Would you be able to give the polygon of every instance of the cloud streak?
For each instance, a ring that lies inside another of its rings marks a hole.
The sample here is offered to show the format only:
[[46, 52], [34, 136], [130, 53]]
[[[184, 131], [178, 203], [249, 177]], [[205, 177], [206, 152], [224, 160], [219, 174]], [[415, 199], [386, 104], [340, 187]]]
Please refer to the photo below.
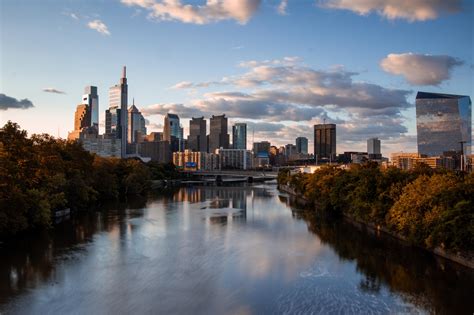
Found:
[[26, 109], [34, 107], [33, 103], [30, 100], [26, 99], [19, 100], [13, 97], [8, 96], [2, 93], [0, 93], [0, 111], [5, 111], [9, 109]]
[[106, 24], [104, 24], [101, 20], [97, 19], [89, 22], [88, 22], [87, 26], [91, 29], [92, 29], [100, 33], [101, 34], [106, 36], [110, 36], [111, 34]]
[[400, 54], [390, 54], [385, 58], [381, 60], [380, 65], [383, 70], [391, 74], [403, 76], [411, 85], [438, 85], [444, 81], [450, 79], [451, 73], [454, 67], [462, 65], [462, 61], [456, 58], [446, 55], [434, 55], [407, 53]]
[[207, 0], [204, 5], [198, 5], [184, 4], [179, 0], [121, 0], [122, 3], [128, 6], [137, 6], [149, 11], [149, 18], [161, 21], [179, 21], [184, 23], [201, 24], [207, 24], [224, 20], [234, 20], [241, 24], [246, 24], [259, 8], [261, 0]]
[[432, 20], [438, 18], [440, 15], [448, 13], [455, 13], [461, 10], [461, 0], [320, 0], [320, 6], [331, 9], [338, 9], [349, 10], [361, 15], [367, 15], [374, 12], [390, 20], [400, 19], [404, 19], [411, 22]]
[[55, 88], [45, 88], [41, 90], [44, 92], [50, 93], [61, 94], [67, 94], [63, 91], [59, 90]]

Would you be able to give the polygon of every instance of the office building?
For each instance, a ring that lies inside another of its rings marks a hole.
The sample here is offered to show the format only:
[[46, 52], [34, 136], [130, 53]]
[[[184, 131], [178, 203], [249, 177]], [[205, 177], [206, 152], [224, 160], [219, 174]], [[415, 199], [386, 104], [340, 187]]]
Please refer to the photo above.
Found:
[[464, 154], [468, 155], [471, 153], [472, 139], [471, 131], [472, 125], [471, 98], [467, 96], [444, 94], [422, 92], [418, 92], [416, 98], [417, 135], [418, 153], [430, 156], [438, 156], [442, 155], [444, 151], [461, 151], [461, 141], [464, 145]]
[[79, 138], [79, 135], [84, 128], [88, 128], [90, 125], [91, 118], [89, 106], [85, 104], [79, 104], [76, 109], [75, 113], [74, 124], [74, 130], [68, 134], [68, 139], [71, 140], [75, 140]]
[[325, 160], [330, 162], [335, 161], [336, 155], [336, 124], [318, 124], [314, 126], [314, 153], [316, 161], [320, 161]]
[[171, 151], [174, 152], [179, 151], [183, 151], [184, 146], [183, 137], [183, 130], [180, 125], [180, 120], [178, 115], [169, 113], [164, 117], [163, 140], [169, 142], [171, 146]]
[[307, 154], [308, 152], [308, 139], [305, 137], [300, 137], [296, 138], [296, 152], [299, 153]]
[[99, 99], [96, 86], [86, 86], [84, 90], [84, 93], [82, 101], [83, 103], [89, 106], [91, 118], [90, 126], [94, 127], [98, 129], [99, 127]]
[[252, 152], [244, 149], [217, 149], [217, 153], [219, 157], [219, 163], [220, 169], [246, 170], [252, 168]]
[[455, 170], [455, 161], [453, 157], [443, 156], [429, 157], [423, 154], [415, 153], [391, 153], [391, 163], [392, 165], [404, 170], [410, 170], [416, 167], [416, 165], [421, 163], [425, 164], [434, 169], [438, 168], [442, 168], [451, 170]]
[[207, 125], [206, 121], [203, 117], [195, 118], [193, 117], [190, 121], [190, 126], [188, 139], [187, 148], [195, 152], [207, 152]]
[[106, 111], [106, 134], [107, 134], [121, 140], [121, 158], [127, 157], [126, 156], [128, 126], [127, 122], [128, 104], [128, 87], [126, 75], [126, 68], [124, 65], [122, 72], [122, 76], [119, 83], [109, 88], [109, 110]]
[[381, 141], [377, 138], [371, 138], [367, 140], [367, 154], [381, 154]]
[[210, 118], [210, 122], [209, 145], [209, 153], [215, 153], [215, 150], [221, 148], [226, 149], [230, 148], [229, 147], [228, 120], [224, 113], [223, 115], [217, 115], [219, 116], [214, 115]]
[[247, 124], [245, 123], [236, 123], [232, 128], [232, 145], [233, 149], [241, 149], [246, 150], [247, 148]]
[[253, 145], [253, 152], [254, 156], [256, 156], [260, 153], [266, 153], [267, 155], [269, 154], [271, 145], [270, 142], [266, 141], [262, 141], [260, 142], [254, 142]]
[[297, 146], [293, 144], [288, 144], [286, 145], [285, 146], [285, 155], [287, 159], [288, 159], [293, 156], [297, 154]]
[[135, 143], [143, 140], [147, 133], [146, 124], [144, 117], [138, 109], [133, 102], [132, 106], [128, 109], [128, 143]]

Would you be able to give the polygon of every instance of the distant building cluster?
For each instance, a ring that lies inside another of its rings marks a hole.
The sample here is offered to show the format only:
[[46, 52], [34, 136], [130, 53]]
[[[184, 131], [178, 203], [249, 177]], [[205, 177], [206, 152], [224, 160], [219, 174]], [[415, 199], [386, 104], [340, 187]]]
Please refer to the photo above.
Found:
[[322, 164], [359, 164], [371, 161], [387, 166], [394, 166], [408, 170], [422, 163], [434, 168], [444, 168], [456, 170], [472, 170], [471, 99], [467, 96], [417, 92], [416, 105], [418, 153], [392, 153], [390, 161], [382, 155], [380, 138], [375, 137], [368, 139], [366, 152], [347, 151], [337, 155], [336, 124], [326, 123], [314, 125], [314, 152], [310, 154], [308, 148], [308, 137], [297, 137], [294, 144], [288, 144], [278, 147], [267, 141], [254, 142], [251, 149], [247, 149], [247, 123], [239, 122], [234, 124], [229, 135], [228, 119], [225, 114], [213, 115], [209, 118], [209, 131], [206, 117], [193, 117], [189, 122], [189, 134], [186, 138], [178, 115], [171, 113], [165, 114], [163, 131], [147, 133], [146, 121], [133, 100], [132, 105], [128, 108], [128, 87], [125, 67], [123, 67], [122, 76], [117, 84], [109, 88], [109, 107], [105, 112], [105, 134], [99, 134], [99, 98], [96, 86], [86, 86], [81, 103], [77, 106], [74, 118], [74, 130], [68, 134], [68, 139], [80, 141], [85, 149], [101, 156], [122, 158], [133, 157], [165, 163], [173, 162], [178, 168], [185, 170], [216, 170], [231, 169], [242, 170], [293, 165], [313, 170]]

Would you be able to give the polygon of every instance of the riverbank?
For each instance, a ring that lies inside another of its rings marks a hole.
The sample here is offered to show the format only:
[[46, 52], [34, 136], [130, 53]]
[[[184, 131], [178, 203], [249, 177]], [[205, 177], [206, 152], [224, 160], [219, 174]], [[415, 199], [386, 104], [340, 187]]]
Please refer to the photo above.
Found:
[[[358, 219], [346, 213], [342, 213], [342, 218], [347, 222], [353, 225], [370, 230], [375, 233], [380, 232], [407, 244], [416, 246], [417, 247], [449, 260], [457, 263], [469, 268], [474, 269], [474, 258], [470, 255], [460, 252], [455, 252], [444, 249], [440, 247], [430, 248], [414, 244], [401, 234], [395, 233], [387, 228], [378, 224], [376, 224]], [[295, 189], [288, 185], [283, 184], [279, 184], [277, 189], [292, 196], [298, 204], [315, 211], [318, 210], [316, 205], [311, 203], [311, 201]]]

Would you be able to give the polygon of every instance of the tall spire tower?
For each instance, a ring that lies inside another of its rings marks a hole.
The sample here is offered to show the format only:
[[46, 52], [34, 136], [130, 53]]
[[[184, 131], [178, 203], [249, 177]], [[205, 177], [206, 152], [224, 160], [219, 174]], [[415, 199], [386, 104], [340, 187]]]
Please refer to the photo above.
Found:
[[[106, 119], [106, 131], [110, 132], [114, 137], [121, 140], [121, 157], [124, 158], [126, 157], [127, 148], [128, 114], [128, 87], [126, 75], [126, 66], [123, 66], [122, 73], [119, 83], [113, 86], [109, 89], [109, 108], [108, 112], [112, 113], [111, 115], [111, 119]], [[111, 128], [107, 128], [107, 122], [110, 120], [110, 125], [115, 125]], [[105, 117], [107, 118], [107, 112]]]

